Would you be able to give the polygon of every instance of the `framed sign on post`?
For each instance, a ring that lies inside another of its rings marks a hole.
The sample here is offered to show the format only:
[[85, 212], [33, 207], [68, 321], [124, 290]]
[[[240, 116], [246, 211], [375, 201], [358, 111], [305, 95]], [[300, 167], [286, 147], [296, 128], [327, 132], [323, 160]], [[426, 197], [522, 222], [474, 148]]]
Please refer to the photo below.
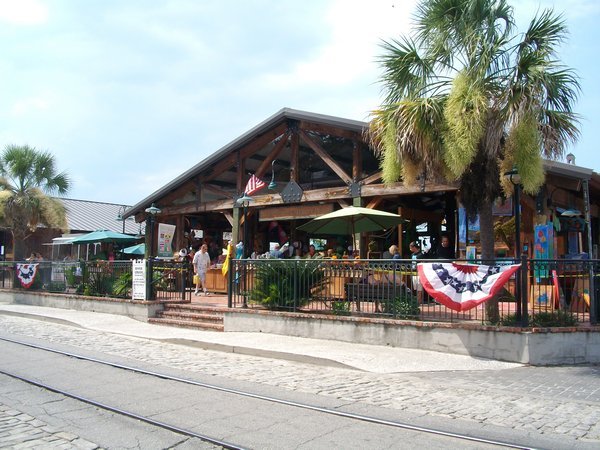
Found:
[[146, 300], [146, 262], [145, 258], [140, 260], [132, 260], [132, 300]]

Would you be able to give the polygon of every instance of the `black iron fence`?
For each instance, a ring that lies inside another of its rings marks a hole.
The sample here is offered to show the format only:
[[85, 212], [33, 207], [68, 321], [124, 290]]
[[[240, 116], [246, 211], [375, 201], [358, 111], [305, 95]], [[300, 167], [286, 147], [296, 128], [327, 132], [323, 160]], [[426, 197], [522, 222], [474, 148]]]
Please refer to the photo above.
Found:
[[[133, 280], [132, 261], [99, 261], [70, 261], [0, 262], [0, 287], [27, 290], [77, 294], [88, 296], [102, 296], [120, 298], [132, 298]], [[191, 300], [191, 267], [185, 262], [154, 260], [147, 260], [145, 273], [153, 275], [147, 277], [146, 298], [150, 300]]]
[[[494, 299], [465, 311], [455, 311], [432, 299], [421, 286], [417, 275], [415, 262], [411, 260], [339, 260], [327, 259], [305, 260], [231, 260], [228, 276], [228, 307], [264, 308], [272, 310], [434, 321], [460, 322], [464, 321], [511, 326], [579, 326], [597, 323], [600, 297], [600, 260], [537, 260], [524, 258], [520, 261], [508, 260], [494, 262], [499, 265], [521, 262], [521, 268], [510, 277]], [[39, 261], [34, 263], [0, 262], [0, 287], [123, 298], [132, 298], [132, 261], [69, 261], [61, 262]], [[147, 283], [146, 298], [160, 300], [191, 301], [192, 267], [186, 262], [151, 260], [146, 262]]]
[[[466, 321], [511, 326], [563, 326], [596, 323], [600, 260], [503, 260], [493, 262], [498, 265], [521, 263], [521, 269], [512, 275], [493, 299], [467, 311], [455, 311], [434, 300], [420, 285], [414, 260], [340, 260], [326, 259], [306, 260], [231, 260], [228, 283], [229, 307], [263, 308], [282, 311], [382, 317], [400, 319], [458, 322]], [[419, 259], [419, 263], [432, 262]]]

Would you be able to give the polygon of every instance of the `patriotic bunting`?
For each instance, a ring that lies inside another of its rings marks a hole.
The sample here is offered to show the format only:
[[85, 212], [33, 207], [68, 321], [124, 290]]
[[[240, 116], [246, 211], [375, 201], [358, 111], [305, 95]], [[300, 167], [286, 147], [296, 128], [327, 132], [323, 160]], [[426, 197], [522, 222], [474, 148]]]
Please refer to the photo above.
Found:
[[521, 265], [494, 266], [482, 265], [447, 263], [419, 263], [417, 268], [420, 282], [426, 291], [436, 300], [452, 310], [459, 311], [465, 311], [471, 309], [493, 297], [516, 271]]
[[38, 264], [17, 264], [16, 266], [17, 276], [23, 288], [29, 288], [33, 283], [35, 279], [37, 272]]

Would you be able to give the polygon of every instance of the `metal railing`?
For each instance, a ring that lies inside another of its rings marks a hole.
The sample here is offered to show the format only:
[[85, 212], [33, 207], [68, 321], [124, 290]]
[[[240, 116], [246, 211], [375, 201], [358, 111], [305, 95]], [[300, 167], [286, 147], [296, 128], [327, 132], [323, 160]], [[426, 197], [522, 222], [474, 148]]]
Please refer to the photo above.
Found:
[[[76, 294], [88, 296], [100, 296], [120, 298], [132, 298], [132, 261], [110, 261], [98, 260], [96, 261], [70, 261], [0, 262], [0, 287], [14, 289]], [[147, 260], [147, 274], [153, 274], [147, 277], [148, 284], [146, 292], [148, 300], [176, 300], [191, 301], [191, 267], [185, 262], [154, 260]]]
[[[231, 260], [228, 276], [228, 307], [264, 308], [272, 310], [449, 322], [476, 322], [509, 326], [581, 326], [597, 324], [600, 294], [600, 260], [548, 260], [524, 259], [520, 260], [496, 260], [495, 264], [521, 263], [521, 268], [510, 278], [494, 299], [466, 311], [457, 312], [435, 301], [420, 286], [413, 260], [340, 260], [326, 259], [304, 260]], [[38, 261], [34, 274], [28, 262], [0, 262], [0, 287], [131, 299], [132, 279], [132, 261]], [[151, 260], [147, 262], [148, 283], [147, 299], [163, 301], [191, 301], [192, 267], [186, 262]]]
[[[469, 310], [457, 312], [435, 301], [422, 288], [418, 280], [415, 263], [411, 260], [344, 260], [322, 259], [310, 260], [249, 259], [231, 261], [228, 284], [228, 307], [266, 308], [272, 310], [434, 321], [461, 322], [465, 321], [508, 326], [565, 326], [597, 323], [597, 295], [600, 260], [496, 260], [494, 264], [501, 265], [521, 263], [521, 267], [506, 283], [494, 299]], [[419, 263], [433, 262], [419, 259]]]

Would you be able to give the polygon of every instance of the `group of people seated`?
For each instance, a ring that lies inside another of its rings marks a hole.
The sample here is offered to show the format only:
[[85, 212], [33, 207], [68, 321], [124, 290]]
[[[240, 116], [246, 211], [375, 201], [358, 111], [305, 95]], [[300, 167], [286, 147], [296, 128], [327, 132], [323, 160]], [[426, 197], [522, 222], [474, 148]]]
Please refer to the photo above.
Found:
[[[440, 239], [439, 243], [433, 246], [427, 251], [423, 251], [420, 242], [417, 240], [410, 242], [409, 247], [410, 253], [411, 251], [410, 259], [436, 259], [451, 260], [455, 259], [455, 252], [450, 244], [450, 240], [448, 236], [444, 235]], [[397, 245], [393, 245], [389, 247], [388, 252], [384, 252], [383, 259], [402, 259]]]
[[[281, 246], [277, 242], [267, 254], [263, 255], [269, 258], [288, 259], [341, 259], [358, 258], [358, 251], [355, 251], [329, 248], [325, 250], [317, 250], [316, 246], [311, 244], [303, 249], [300, 243], [294, 243], [293, 245], [285, 244]], [[252, 254], [254, 255], [251, 257], [261, 257], [261, 255]]]

